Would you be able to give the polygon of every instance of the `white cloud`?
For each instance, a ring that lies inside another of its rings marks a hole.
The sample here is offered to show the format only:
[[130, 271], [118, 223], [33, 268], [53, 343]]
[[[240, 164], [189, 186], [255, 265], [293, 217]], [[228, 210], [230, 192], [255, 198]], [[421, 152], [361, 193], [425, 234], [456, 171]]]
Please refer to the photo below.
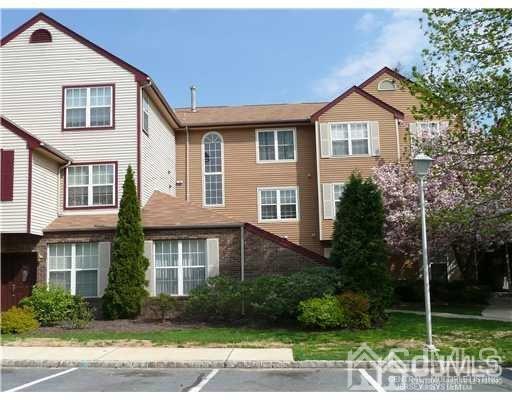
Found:
[[356, 30], [364, 32], [369, 32], [374, 30], [377, 28], [378, 20], [374, 13], [365, 13], [356, 21], [355, 26]]
[[[405, 71], [409, 71], [411, 66], [418, 62], [421, 51], [424, 47], [425, 40], [418, 21], [421, 15], [421, 11], [411, 10], [395, 10], [389, 12], [389, 18], [387, 22], [377, 26], [373, 33], [374, 38], [363, 50], [358, 52], [354, 46], [354, 55], [343, 60], [340, 65], [334, 67], [326, 77], [316, 82], [315, 91], [323, 97], [333, 97], [349, 87], [360, 83], [384, 66], [394, 68], [399, 64]], [[366, 17], [366, 20], [376, 17]], [[355, 29], [361, 29], [358, 24]], [[365, 17], [363, 16], [358, 22]]]

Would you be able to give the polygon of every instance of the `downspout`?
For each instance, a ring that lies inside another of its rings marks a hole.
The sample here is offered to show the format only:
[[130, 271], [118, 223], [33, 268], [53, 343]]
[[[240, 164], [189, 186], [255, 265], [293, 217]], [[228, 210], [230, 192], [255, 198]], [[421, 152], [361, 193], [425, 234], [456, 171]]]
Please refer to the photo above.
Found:
[[401, 159], [400, 146], [400, 142], [399, 127], [399, 123], [397, 118], [395, 118], [395, 128], [396, 132], [397, 150], [397, 160], [399, 163]]
[[189, 165], [189, 130], [188, 125], [185, 126], [186, 132], [186, 156], [185, 154], [186, 160], [186, 189], [185, 187], [186, 193], [186, 201], [190, 201], [190, 194], [189, 190], [190, 186], [189, 181], [190, 170]]
[[315, 120], [315, 137], [316, 159], [316, 165], [317, 187], [318, 209], [319, 238], [319, 241], [322, 241], [323, 236], [322, 227], [322, 211], [323, 205], [321, 197], [320, 171], [320, 158], [319, 147], [320, 143], [319, 142], [319, 122]]
[[[242, 283], [245, 279], [245, 247], [244, 228], [244, 224], [242, 224], [240, 228], [240, 243], [241, 241], [240, 250], [241, 274], [241, 281]], [[245, 301], [242, 295], [241, 310], [241, 314], [245, 316]]]
[[152, 85], [152, 81], [147, 77], [147, 82], [143, 84], [139, 81], [137, 81], [137, 97], [136, 101], [137, 105], [137, 144], [137, 194], [140, 206], [142, 208], [142, 151], [141, 122], [142, 106], [141, 108], [142, 101], [142, 97], [143, 89], [147, 87]]
[[57, 215], [60, 216], [62, 215], [61, 209], [63, 211], [65, 199], [63, 197], [62, 200], [62, 208], [60, 207], [61, 195], [61, 183], [62, 179], [61, 175], [61, 171], [65, 169], [71, 165], [72, 161], [68, 160], [66, 164], [58, 168], [58, 181], [57, 190], [58, 206]]

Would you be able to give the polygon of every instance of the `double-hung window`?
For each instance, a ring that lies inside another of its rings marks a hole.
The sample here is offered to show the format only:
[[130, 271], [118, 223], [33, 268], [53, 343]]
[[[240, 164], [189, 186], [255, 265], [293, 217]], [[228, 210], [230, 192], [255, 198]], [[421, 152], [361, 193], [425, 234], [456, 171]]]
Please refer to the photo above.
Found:
[[98, 281], [100, 264], [99, 259], [98, 242], [91, 242], [89, 243], [57, 243], [48, 245], [48, 284], [54, 286], [60, 287], [74, 295], [79, 295], [85, 297], [98, 297]]
[[149, 101], [147, 95], [144, 93], [142, 97], [143, 110], [143, 130], [145, 133], [149, 133]]
[[277, 162], [296, 161], [296, 133], [295, 129], [285, 128], [281, 129], [264, 129], [256, 131], [257, 139], [257, 161], [262, 163], [267, 162]]
[[425, 133], [431, 136], [437, 136], [440, 134], [441, 130], [440, 125], [440, 121], [421, 121], [416, 123], [416, 128], [417, 132], [421, 133]]
[[210, 132], [205, 135], [203, 139], [203, 182], [204, 206], [208, 207], [223, 206], [224, 203], [223, 161], [223, 144], [222, 137], [217, 132]]
[[258, 189], [259, 210], [259, 218], [260, 222], [273, 221], [277, 221], [298, 220], [298, 203], [297, 188], [293, 187], [291, 188], [262, 188]]
[[370, 155], [370, 147], [369, 122], [351, 122], [349, 123], [334, 123], [330, 124], [332, 147], [332, 155], [335, 156], [362, 155]]
[[333, 189], [333, 196], [335, 208], [334, 209], [335, 214], [339, 208], [341, 202], [341, 198], [343, 194], [344, 188], [344, 184], [342, 183], [335, 183], [332, 185]]
[[207, 263], [206, 240], [202, 239], [194, 239], [192, 240], [167, 240], [155, 241], [155, 281], [156, 295], [163, 293], [171, 295], [188, 295], [191, 290], [200, 285], [206, 280], [207, 274]]
[[113, 97], [114, 85], [106, 85], [104, 86], [78, 87], [68, 87], [64, 88], [64, 118], [63, 125], [64, 129], [102, 128], [109, 128], [113, 127]]
[[114, 163], [105, 163], [103, 164], [79, 165], [73, 165], [67, 168], [66, 185], [66, 207], [70, 208], [77, 207], [85, 207], [94, 206], [98, 207], [115, 205], [115, 181], [116, 167]]

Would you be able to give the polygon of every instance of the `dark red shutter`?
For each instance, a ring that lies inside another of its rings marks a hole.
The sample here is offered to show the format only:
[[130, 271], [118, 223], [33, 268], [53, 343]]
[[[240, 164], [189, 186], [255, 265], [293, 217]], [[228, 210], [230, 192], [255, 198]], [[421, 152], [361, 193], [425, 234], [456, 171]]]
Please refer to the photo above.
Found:
[[1, 149], [1, 185], [0, 192], [1, 201], [13, 201], [13, 189], [14, 167], [14, 150], [5, 150]]

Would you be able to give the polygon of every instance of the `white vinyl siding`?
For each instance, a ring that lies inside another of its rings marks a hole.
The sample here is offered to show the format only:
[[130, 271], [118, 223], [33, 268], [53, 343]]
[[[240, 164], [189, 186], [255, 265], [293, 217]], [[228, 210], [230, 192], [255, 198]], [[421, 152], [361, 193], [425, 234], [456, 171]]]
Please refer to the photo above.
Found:
[[379, 125], [377, 121], [356, 121], [352, 122], [342, 122], [320, 123], [320, 145], [322, 158], [356, 156], [380, 156], [380, 148]]
[[[119, 199], [122, 195], [122, 186], [127, 167], [130, 163], [136, 176], [137, 172], [137, 148], [136, 144], [137, 108], [137, 85], [133, 74], [64, 33], [42, 21], [38, 22], [1, 47], [2, 65], [1, 83], [2, 93], [2, 113], [29, 132], [66, 154], [76, 162], [95, 162], [99, 160], [107, 160], [118, 161], [119, 187]], [[115, 84], [115, 128], [62, 132], [62, 107], [63, 87], [98, 84]], [[36, 29], [46, 29], [52, 34], [52, 43], [29, 44], [30, 36]], [[89, 211], [66, 210], [65, 214], [87, 213]]]
[[0, 201], [0, 211], [1, 233], [26, 233], [27, 229], [28, 184], [28, 163], [29, 152], [25, 141], [4, 127], [0, 125], [0, 148], [7, 150], [14, 150], [14, 166], [13, 189], [13, 201]]
[[202, 141], [202, 152], [203, 156], [202, 160], [203, 164], [203, 207], [209, 207], [224, 206], [224, 148], [222, 136], [216, 132], [210, 132], [205, 134]]
[[155, 247], [154, 251], [155, 261], [155, 295], [162, 293], [177, 296], [188, 295], [192, 289], [204, 283], [207, 278], [207, 247], [206, 240], [198, 239], [185, 240], [160, 240], [154, 242]]
[[299, 217], [298, 187], [280, 187], [278, 188], [257, 188], [258, 198], [258, 219], [260, 223], [267, 222], [292, 221], [297, 221]]
[[31, 234], [42, 235], [42, 230], [57, 217], [58, 203], [58, 174], [59, 164], [50, 158], [35, 151], [33, 155], [32, 190]]
[[48, 244], [48, 260], [47, 281], [49, 285], [61, 287], [72, 294], [87, 297], [98, 297], [99, 289], [100, 265], [100, 257], [99, 246], [97, 242], [90, 242], [88, 243], [56, 243]]
[[144, 206], [155, 190], [172, 195], [176, 195], [176, 150], [175, 133], [149, 98], [148, 97], [149, 124], [150, 132], [142, 135], [142, 206]]
[[257, 161], [258, 163], [281, 162], [295, 162], [297, 158], [296, 128], [281, 128], [279, 129], [264, 129], [256, 130], [256, 143]]
[[91, 164], [87, 165], [81, 165], [71, 166], [66, 169], [66, 183], [66, 207], [114, 206], [116, 201], [115, 184], [116, 171], [115, 164]]
[[64, 88], [64, 129], [85, 128], [99, 128], [103, 127], [107, 128], [113, 126], [113, 86], [96, 86], [92, 87], [86, 87]]

